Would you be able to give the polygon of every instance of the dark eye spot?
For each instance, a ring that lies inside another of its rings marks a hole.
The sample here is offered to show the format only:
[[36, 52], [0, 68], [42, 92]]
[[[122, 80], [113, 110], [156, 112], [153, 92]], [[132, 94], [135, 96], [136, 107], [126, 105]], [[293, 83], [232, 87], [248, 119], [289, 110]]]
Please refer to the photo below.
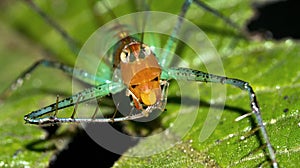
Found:
[[150, 81], [158, 81], [159, 80], [157, 76], [156, 78], [155, 78]]
[[138, 85], [131, 85], [131, 86], [134, 90], [137, 86]]

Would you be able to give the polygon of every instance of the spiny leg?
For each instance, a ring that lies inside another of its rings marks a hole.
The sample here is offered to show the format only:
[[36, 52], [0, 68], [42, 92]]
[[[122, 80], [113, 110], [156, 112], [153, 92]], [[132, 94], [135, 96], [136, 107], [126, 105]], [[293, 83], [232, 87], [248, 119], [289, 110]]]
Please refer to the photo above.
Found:
[[[57, 118], [53, 116], [49, 116], [41, 118], [29, 119], [31, 118], [27, 118], [24, 120], [28, 123], [46, 126], [48, 125], [52, 125], [64, 123], [106, 123], [111, 122], [109, 123], [117, 122], [133, 120], [139, 119], [145, 117], [145, 113], [141, 111], [140, 112], [140, 113], [135, 114], [122, 117], [114, 118], [71, 118], [72, 117], [66, 118]], [[152, 112], [157, 109], [161, 109], [161, 105], [160, 103], [156, 103], [156, 104], [149, 106], [145, 109], [146, 113], [150, 114]], [[98, 112], [98, 110], [94, 112]]]
[[[119, 92], [125, 88], [125, 86], [121, 83], [107, 83], [109, 84], [104, 84], [89, 88], [76, 94], [45, 107], [35, 111], [31, 112], [31, 113], [24, 116], [24, 120], [28, 123], [35, 124], [39, 124], [41, 125], [50, 123], [49, 119], [53, 119], [54, 121], [53, 122], [57, 121], [56, 114], [58, 112], [55, 112], [55, 115], [50, 117], [44, 117], [43, 119], [43, 116], [54, 111], [55, 111], [71, 106], [75, 105], [76, 106], [80, 103], [105, 96], [115, 93]], [[71, 117], [69, 118], [73, 121], [76, 110], [75, 108], [74, 111]]]
[[74, 118], [74, 111], [71, 117], [67, 118], [57, 118], [55, 115], [42, 117], [47, 114], [70, 106], [77, 105], [80, 103], [105, 96], [111, 93], [112, 94], [119, 92], [126, 87], [121, 83], [108, 83], [110, 84], [105, 84], [87, 89], [77, 94], [53, 104], [32, 112], [24, 117], [24, 119], [27, 123], [41, 125], [52, 125], [62, 123], [84, 123], [89, 122], [87, 123], [96, 122], [117, 122], [129, 120], [133, 120], [145, 117], [145, 114], [149, 114], [155, 110], [158, 109], [162, 110], [165, 106], [166, 96], [168, 84], [164, 85], [163, 94], [161, 98], [162, 101], [159, 101], [155, 104], [147, 107], [146, 109], [140, 110], [140, 113], [123, 117], [113, 118], [95, 118], [96, 113], [98, 112], [98, 107], [91, 118]]
[[[28, 123], [42, 125], [51, 125], [61, 123], [84, 123], [89, 122], [87, 123], [96, 122], [119, 122], [123, 121], [139, 119], [145, 117], [157, 109], [164, 111], [167, 100], [167, 96], [169, 83], [166, 81], [161, 81], [162, 89], [162, 93], [160, 101], [153, 105], [149, 106], [145, 109], [140, 110], [140, 113], [123, 117], [114, 118], [95, 118], [96, 114], [99, 110], [98, 104], [95, 111], [91, 118], [74, 118], [74, 113], [76, 110], [75, 108], [70, 118], [57, 118], [56, 116], [57, 110], [68, 107], [73, 105], [77, 106], [80, 103], [96, 98], [102, 97], [107, 95], [111, 93], [113, 94], [119, 92], [125, 88], [124, 84], [119, 83], [115, 83], [105, 84], [95, 87], [90, 88], [70, 97], [60, 101], [59, 102], [57, 98], [57, 102], [53, 104], [32, 112], [24, 117], [24, 120]], [[54, 111], [55, 111], [55, 115], [51, 116], [43, 117], [45, 115]]]
[[99, 84], [103, 83], [107, 83], [108, 81], [100, 77], [91, 74], [83, 70], [75, 69], [71, 67], [61, 63], [53, 61], [45, 60], [40, 60], [35, 63], [22, 73], [5, 91], [0, 95], [0, 100], [9, 97], [13, 91], [14, 91], [23, 85], [24, 80], [29, 79], [32, 72], [36, 70], [39, 66], [50, 67], [48, 68], [58, 69], [69, 75], [74, 77], [89, 84], [94, 85], [95, 83]]
[[263, 123], [259, 106], [257, 101], [256, 96], [252, 88], [248, 83], [238, 79], [229, 78], [221, 76], [210, 74], [196, 70], [194, 70], [186, 68], [171, 68], [167, 70], [164, 70], [161, 76], [162, 79], [168, 80], [172, 79], [179, 80], [184, 80], [200, 82], [209, 82], [214, 83], [227, 84], [232, 85], [248, 92], [250, 99], [250, 104], [252, 111], [253, 115], [254, 114], [261, 132], [264, 140], [265, 140], [266, 144], [273, 167], [276, 168], [278, 167], [278, 162], [277, 164], [275, 152], [272, 146], [266, 129]]

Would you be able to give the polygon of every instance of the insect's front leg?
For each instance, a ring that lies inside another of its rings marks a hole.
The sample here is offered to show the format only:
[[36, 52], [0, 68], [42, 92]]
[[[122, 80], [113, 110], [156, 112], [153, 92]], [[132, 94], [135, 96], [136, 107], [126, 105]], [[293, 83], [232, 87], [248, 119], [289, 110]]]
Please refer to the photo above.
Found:
[[[56, 117], [56, 114], [58, 110], [71, 106], [76, 106], [81, 103], [84, 102], [102, 97], [107, 96], [107, 95], [119, 92], [125, 88], [125, 86], [121, 83], [106, 83], [108, 84], [104, 84], [92, 87], [78, 93], [62, 100], [40, 109], [32, 112], [31, 113], [24, 116], [24, 120], [28, 123], [41, 125], [48, 124], [53, 124], [61, 122], [77, 122], [75, 118], [74, 117], [76, 110], [74, 110], [72, 116], [66, 119], [61, 119]], [[55, 111], [55, 114], [51, 116], [43, 117], [45, 115]]]

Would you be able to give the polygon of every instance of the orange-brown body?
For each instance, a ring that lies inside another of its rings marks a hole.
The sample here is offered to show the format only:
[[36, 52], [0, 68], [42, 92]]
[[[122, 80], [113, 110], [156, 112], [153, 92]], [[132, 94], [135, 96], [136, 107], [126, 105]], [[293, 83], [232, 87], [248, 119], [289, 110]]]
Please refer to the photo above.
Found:
[[121, 72], [122, 79], [124, 83], [128, 88], [130, 94], [133, 98], [136, 109], [142, 109], [144, 105], [148, 106], [153, 105], [160, 100], [161, 96], [160, 77], [162, 71], [160, 66], [154, 54], [147, 45], [141, 43], [130, 37], [127, 37], [123, 39], [122, 38], [120, 47], [116, 50], [114, 66], [120, 68]]

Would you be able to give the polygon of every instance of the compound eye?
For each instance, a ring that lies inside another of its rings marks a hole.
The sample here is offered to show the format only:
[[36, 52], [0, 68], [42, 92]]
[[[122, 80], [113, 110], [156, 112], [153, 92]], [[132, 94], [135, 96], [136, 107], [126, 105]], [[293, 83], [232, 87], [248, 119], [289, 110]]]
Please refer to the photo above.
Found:
[[146, 57], [150, 55], [151, 54], [151, 50], [149, 46], [145, 45], [143, 45], [143, 48], [144, 54]]
[[151, 55], [152, 52], [149, 46], [143, 44], [141, 48], [140, 55], [139, 53], [139, 58], [143, 59], [148, 56]]
[[129, 61], [129, 55], [130, 55], [129, 51], [123, 50], [120, 55], [120, 58], [123, 63], [128, 63]]

